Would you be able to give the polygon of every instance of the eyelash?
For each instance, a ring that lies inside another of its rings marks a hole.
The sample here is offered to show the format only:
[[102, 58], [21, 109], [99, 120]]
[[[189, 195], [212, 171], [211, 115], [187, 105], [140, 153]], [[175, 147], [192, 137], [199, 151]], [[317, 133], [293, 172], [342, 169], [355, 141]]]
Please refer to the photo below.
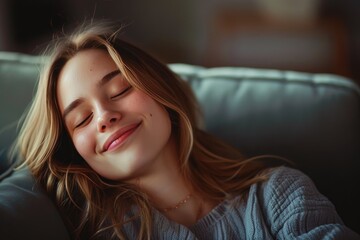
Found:
[[[110, 98], [112, 99], [116, 98], [124, 94], [129, 91], [132, 87], [133, 86], [129, 86], [126, 88], [118, 94]], [[77, 128], [83, 125], [92, 115], [91, 113], [90, 115], [85, 118], [85, 119], [75, 126], [75, 128]]]
[[75, 128], [77, 128], [83, 125], [92, 115], [92, 112], [90, 115], [85, 118], [85, 119], [75, 126]]
[[118, 94], [117, 94], [114, 96], [110, 98], [112, 99], [116, 98], [124, 94], [133, 87], [131, 86], [129, 86], [126, 88]]

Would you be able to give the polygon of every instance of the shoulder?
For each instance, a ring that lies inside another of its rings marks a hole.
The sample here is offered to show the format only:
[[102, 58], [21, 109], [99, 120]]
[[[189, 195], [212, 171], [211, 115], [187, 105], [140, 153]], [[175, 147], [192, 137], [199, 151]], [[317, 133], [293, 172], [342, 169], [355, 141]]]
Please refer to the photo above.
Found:
[[319, 193], [314, 184], [312, 180], [305, 174], [301, 171], [290, 167], [281, 166], [268, 170], [268, 180], [262, 183], [260, 189], [265, 193], [264, 197], [277, 198], [282, 197], [291, 198], [291, 200], [297, 199], [304, 194], [307, 195], [312, 195], [314, 194], [318, 196]]
[[287, 237], [298, 238], [303, 238], [318, 239], [325, 235], [329, 238], [346, 239], [342, 236], [353, 235], [352, 231], [345, 227], [334, 206], [325, 196], [320, 193], [311, 179], [305, 174], [299, 170], [287, 167], [277, 167], [269, 170], [268, 175], [268, 180], [256, 185], [253, 190], [255, 190], [264, 218], [272, 233], [278, 239], [286, 239]]
[[[312, 180], [304, 173], [296, 169], [282, 166], [270, 169], [268, 173], [268, 179], [256, 187], [257, 196], [260, 204], [264, 209], [265, 214], [273, 226], [281, 226], [287, 219], [291, 218], [296, 214], [300, 212], [318, 211], [322, 209], [326, 212], [334, 212], [335, 209], [332, 203], [318, 191]], [[334, 216], [336, 221], [341, 221], [335, 213]]]

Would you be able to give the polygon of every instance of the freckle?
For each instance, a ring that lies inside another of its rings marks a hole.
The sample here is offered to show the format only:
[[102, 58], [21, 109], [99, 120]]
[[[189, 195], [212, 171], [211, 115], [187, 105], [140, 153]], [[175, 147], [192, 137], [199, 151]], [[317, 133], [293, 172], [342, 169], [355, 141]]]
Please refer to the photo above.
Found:
[[93, 69], [91, 68], [88, 70], [93, 71]]
[[152, 114], [150, 112], [150, 117], [152, 117]]

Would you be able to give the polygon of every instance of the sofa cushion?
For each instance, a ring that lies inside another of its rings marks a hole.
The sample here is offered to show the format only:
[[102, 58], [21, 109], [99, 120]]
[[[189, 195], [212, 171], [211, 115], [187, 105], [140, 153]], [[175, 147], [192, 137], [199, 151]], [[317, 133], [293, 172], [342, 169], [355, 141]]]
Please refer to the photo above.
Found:
[[32, 239], [41, 240], [65, 240], [70, 239], [65, 226], [54, 204], [53, 203], [35, 182], [28, 170], [24, 168], [16, 171], [10, 176], [4, 179], [0, 184], [0, 238], [8, 240]]

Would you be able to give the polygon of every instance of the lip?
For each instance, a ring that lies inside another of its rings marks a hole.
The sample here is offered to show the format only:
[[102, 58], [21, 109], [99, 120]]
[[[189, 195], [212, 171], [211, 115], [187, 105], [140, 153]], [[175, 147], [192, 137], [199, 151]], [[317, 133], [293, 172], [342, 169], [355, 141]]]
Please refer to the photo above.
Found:
[[123, 143], [136, 129], [140, 126], [141, 122], [137, 122], [139, 123], [130, 124], [126, 126], [121, 128], [110, 136], [106, 141], [103, 146], [102, 151], [104, 152], [109, 151], [115, 148]]

